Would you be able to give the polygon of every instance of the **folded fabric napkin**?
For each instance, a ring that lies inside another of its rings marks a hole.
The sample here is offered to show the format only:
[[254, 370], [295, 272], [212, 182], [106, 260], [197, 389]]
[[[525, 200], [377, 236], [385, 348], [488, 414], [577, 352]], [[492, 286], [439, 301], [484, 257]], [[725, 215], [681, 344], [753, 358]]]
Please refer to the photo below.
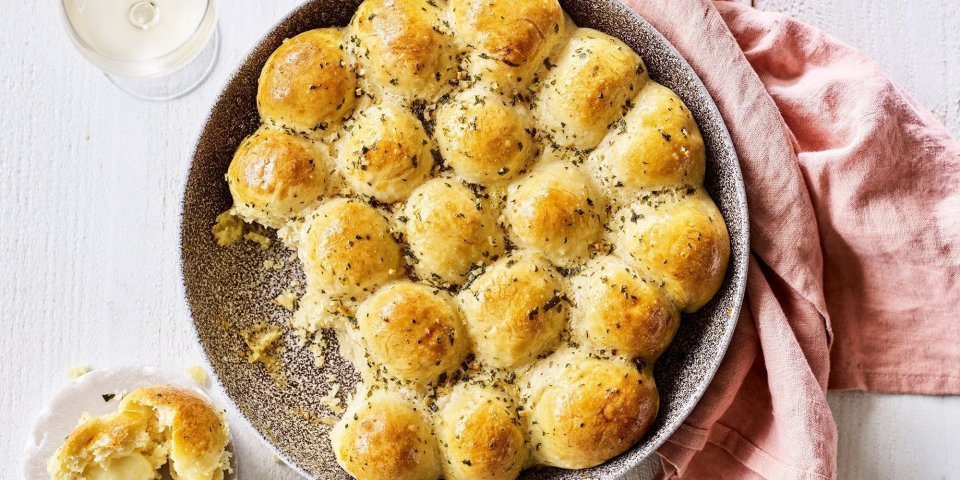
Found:
[[648, 20], [680, 50], [706, 85], [726, 121], [741, 161], [751, 218], [751, 254], [745, 303], [725, 360], [698, 407], [659, 452], [667, 478], [835, 478], [837, 432], [825, 395], [826, 388], [929, 394], [960, 394], [960, 197], [960, 145], [932, 115], [892, 83], [867, 57], [823, 33], [786, 16], [761, 12], [739, 4], [701, 0], [624, 0], [626, 5]]

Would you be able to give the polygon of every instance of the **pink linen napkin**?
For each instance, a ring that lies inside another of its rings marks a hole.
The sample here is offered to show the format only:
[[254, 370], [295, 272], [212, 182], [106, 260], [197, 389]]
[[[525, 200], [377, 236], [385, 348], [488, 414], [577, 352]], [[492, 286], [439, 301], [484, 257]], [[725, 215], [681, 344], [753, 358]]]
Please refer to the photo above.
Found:
[[751, 221], [751, 248], [746, 301], [727, 356], [699, 406], [660, 450], [666, 478], [717, 478], [819, 479], [836, 477], [837, 432], [825, 395], [826, 388], [929, 394], [960, 394], [960, 145], [930, 113], [899, 89], [864, 55], [811, 27], [781, 15], [765, 13], [733, 3], [702, 0], [622, 0], [665, 35], [691, 63], [715, 99], [737, 148], [746, 185]]

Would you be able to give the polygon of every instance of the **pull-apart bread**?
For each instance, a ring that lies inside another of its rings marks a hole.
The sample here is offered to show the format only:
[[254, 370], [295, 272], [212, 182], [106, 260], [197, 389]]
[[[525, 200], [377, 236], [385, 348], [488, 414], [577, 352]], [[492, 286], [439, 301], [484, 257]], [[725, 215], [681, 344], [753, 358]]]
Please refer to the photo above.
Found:
[[725, 277], [731, 247], [724, 218], [703, 187], [707, 151], [692, 112], [674, 92], [652, 80], [641, 57], [623, 41], [595, 30], [577, 27], [556, 0], [366, 0], [346, 27], [310, 30], [285, 41], [267, 61], [260, 78], [257, 104], [264, 124], [241, 144], [227, 174], [235, 216], [279, 230], [285, 245], [297, 251], [308, 283], [293, 323], [309, 329], [333, 329], [362, 379], [331, 435], [335, 456], [345, 470], [359, 479], [512, 479], [526, 468], [539, 465], [576, 469], [599, 465], [640, 442], [656, 418], [659, 399], [652, 368], [679, 328], [682, 313], [696, 312], [712, 299]]

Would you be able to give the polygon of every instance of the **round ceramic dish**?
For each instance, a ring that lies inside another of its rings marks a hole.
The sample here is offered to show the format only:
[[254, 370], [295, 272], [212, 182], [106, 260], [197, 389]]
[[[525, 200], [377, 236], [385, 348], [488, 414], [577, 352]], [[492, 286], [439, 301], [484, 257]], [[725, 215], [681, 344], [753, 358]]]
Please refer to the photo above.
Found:
[[[247, 241], [230, 248], [217, 247], [210, 230], [218, 214], [232, 206], [224, 176], [234, 151], [244, 137], [254, 132], [260, 123], [255, 101], [258, 75], [268, 56], [284, 39], [313, 28], [347, 25], [360, 0], [310, 0], [279, 23], [253, 50], [221, 93], [198, 141], [183, 200], [181, 240], [182, 268], [186, 293], [198, 339], [217, 378], [239, 410], [276, 454], [309, 478], [326, 480], [350, 478], [336, 465], [327, 434], [328, 427], [317, 420], [328, 410], [319, 403], [328, 390], [324, 375], [332, 372], [345, 387], [357, 379], [351, 367], [339, 357], [335, 341], [329, 342], [326, 365], [316, 368], [311, 352], [297, 346], [296, 338], [285, 338], [286, 388], [280, 388], [260, 364], [248, 364], [240, 330], [264, 321], [283, 326], [291, 314], [270, 302], [295, 279], [304, 280], [299, 263], [285, 261], [291, 254], [277, 241], [266, 252]], [[725, 353], [737, 319], [744, 292], [748, 251], [748, 221], [745, 195], [736, 154], [720, 114], [699, 78], [677, 51], [651, 25], [615, 0], [560, 0], [563, 7], [580, 26], [598, 29], [623, 40], [643, 57], [652, 78], [675, 91], [689, 107], [701, 128], [707, 150], [706, 188], [723, 213], [731, 236], [731, 259], [725, 282], [712, 302], [695, 314], [684, 318], [674, 341], [657, 364], [655, 374], [661, 398], [659, 417], [644, 439], [628, 452], [586, 472], [540, 469], [524, 472], [523, 479], [551, 479], [615, 478], [637, 465], [668, 438], [692, 410], [713, 377]], [[281, 261], [283, 267], [275, 271], [263, 268], [266, 259]]]

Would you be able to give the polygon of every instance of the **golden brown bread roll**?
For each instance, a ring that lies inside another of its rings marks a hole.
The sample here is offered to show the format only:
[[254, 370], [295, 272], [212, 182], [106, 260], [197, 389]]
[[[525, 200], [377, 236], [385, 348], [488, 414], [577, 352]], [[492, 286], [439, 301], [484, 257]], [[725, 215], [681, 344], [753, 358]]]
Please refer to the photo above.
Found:
[[699, 191], [685, 195], [678, 199], [667, 199], [635, 204], [616, 214], [618, 224], [614, 229], [616, 233], [616, 254], [633, 266], [646, 268], [655, 276], [661, 278], [667, 290], [684, 312], [694, 312], [707, 303], [719, 289], [725, 276], [730, 253], [729, 235], [723, 217], [709, 196]]
[[592, 184], [591, 180], [576, 167], [565, 163], [555, 162], [539, 167], [530, 174], [511, 185], [504, 214], [512, 234], [519, 245], [539, 250], [555, 264], [566, 265], [586, 256], [591, 245], [601, 237], [605, 220], [605, 202]]
[[326, 156], [310, 142], [299, 136], [268, 128], [261, 128], [240, 144], [230, 164], [226, 177], [234, 202], [235, 212], [248, 222], [256, 222], [272, 228], [278, 228], [299, 215], [310, 206], [317, 203], [323, 194], [326, 181]]
[[525, 462], [527, 455], [524, 430], [514, 400], [505, 392], [495, 387], [476, 384], [459, 384], [447, 397], [439, 415], [438, 438], [445, 461], [444, 469], [446, 480], [511, 480], [517, 477]]
[[160, 478], [159, 467], [168, 462], [172, 477], [183, 480], [221, 480], [230, 469], [229, 454], [225, 449], [229, 439], [229, 431], [223, 412], [218, 410], [196, 393], [180, 387], [163, 386], [137, 388], [121, 401], [116, 413], [95, 417], [84, 422], [71, 433], [49, 462], [48, 471], [54, 480], [147, 480]]
[[679, 311], [658, 281], [646, 278], [617, 258], [604, 255], [591, 260], [584, 269], [571, 279], [571, 290], [574, 306], [571, 313], [571, 331], [574, 340], [595, 349], [604, 349], [612, 354], [641, 359], [650, 364], [657, 359], [673, 338], [679, 325]]
[[560, 333], [566, 325], [568, 309], [559, 276], [544, 258], [533, 252], [517, 251], [493, 264], [460, 293], [458, 298], [464, 310], [468, 331], [474, 341], [476, 357], [489, 366], [504, 368], [515, 368], [546, 352], [556, 344]]
[[405, 199], [411, 192], [428, 178], [433, 164], [430, 141], [420, 122], [410, 111], [392, 103], [371, 106], [358, 112], [340, 148], [338, 159], [338, 167], [354, 191], [388, 203]]
[[348, 473], [359, 480], [435, 480], [441, 476], [441, 467], [436, 439], [431, 427], [415, 407], [396, 393], [379, 390], [368, 396], [359, 396], [331, 431], [331, 443], [337, 461]]
[[442, 373], [449, 373], [458, 367], [469, 351], [469, 341], [466, 335], [460, 311], [445, 292], [406, 281], [386, 285], [364, 301], [358, 309], [357, 316], [359, 331], [373, 360], [386, 366], [388, 371], [402, 380], [425, 384], [435, 381]]
[[665, 186], [688, 185], [699, 187], [703, 181], [705, 169], [705, 150], [700, 131], [689, 110], [673, 91], [650, 80], [641, 90], [634, 100], [635, 106], [620, 123], [615, 124], [610, 133], [590, 156], [587, 163], [595, 172], [602, 185], [609, 188], [632, 190]]
[[470, 71], [480, 81], [489, 84], [497, 82], [502, 89], [516, 89], [531, 79], [534, 71], [549, 53], [563, 33], [566, 26], [564, 14], [557, 0], [525, 0], [520, 2], [505, 0], [450, 0], [450, 6], [459, 41], [468, 48], [475, 48]]
[[317, 131], [321, 133], [334, 126], [350, 114], [355, 100], [356, 80], [355, 69], [344, 54], [342, 29], [325, 28], [307, 31], [285, 41], [268, 59], [259, 78], [257, 98], [258, 109], [263, 120], [267, 125], [288, 127], [303, 132]]
[[605, 360], [579, 353], [574, 353], [560, 358], [543, 360], [552, 363], [546, 375], [533, 381], [533, 395], [530, 422], [530, 443], [536, 446], [533, 453], [536, 461], [545, 465], [574, 469], [596, 466], [625, 451], [642, 438], [655, 419], [659, 405], [659, 398], [653, 378], [648, 371], [640, 371], [631, 363], [617, 359]]
[[453, 100], [440, 106], [437, 111], [435, 134], [443, 158], [466, 181], [488, 185], [495, 185], [505, 183], [519, 174], [538, 153], [531, 136], [529, 114], [521, 104], [514, 105], [504, 97], [478, 86], [461, 93]]
[[365, 70], [371, 86], [409, 100], [420, 99], [432, 99], [443, 85], [456, 78], [457, 67], [456, 54], [451, 36], [442, 30], [441, 11], [435, 2], [430, 0], [367, 0], [360, 5], [351, 22], [353, 36], [348, 44], [352, 46], [355, 55]]
[[208, 402], [192, 391], [182, 388], [163, 386], [138, 388], [122, 399], [120, 410], [138, 407], [149, 409], [155, 413], [159, 427], [164, 432], [168, 442], [171, 474], [176, 478], [204, 480], [222, 478], [224, 470], [229, 464], [225, 448], [229, 440], [229, 434], [223, 412], [217, 410]]
[[126, 475], [130, 478], [149, 479], [159, 478], [157, 471], [167, 459], [162, 447], [162, 437], [150, 412], [137, 409], [93, 418], [80, 424], [67, 438], [48, 463], [48, 472], [53, 480], [109, 479], [113, 473]]
[[491, 262], [504, 252], [504, 238], [488, 205], [459, 180], [437, 178], [426, 183], [414, 192], [405, 205], [399, 219], [414, 260], [414, 270], [422, 279], [459, 284], [474, 265]]
[[541, 88], [533, 111], [538, 121], [538, 126], [560, 145], [586, 150], [596, 147], [606, 134], [611, 124], [625, 114], [630, 101], [649, 78], [642, 60], [631, 48], [618, 39], [593, 29], [581, 28], [576, 30], [553, 62], [546, 64], [547, 71], [541, 83]]
[[299, 254], [307, 280], [308, 292], [316, 295], [360, 301], [381, 285], [403, 276], [404, 269], [399, 246], [390, 233], [387, 221], [376, 209], [367, 204], [353, 200], [338, 198], [326, 202], [308, 217], [301, 231]]

